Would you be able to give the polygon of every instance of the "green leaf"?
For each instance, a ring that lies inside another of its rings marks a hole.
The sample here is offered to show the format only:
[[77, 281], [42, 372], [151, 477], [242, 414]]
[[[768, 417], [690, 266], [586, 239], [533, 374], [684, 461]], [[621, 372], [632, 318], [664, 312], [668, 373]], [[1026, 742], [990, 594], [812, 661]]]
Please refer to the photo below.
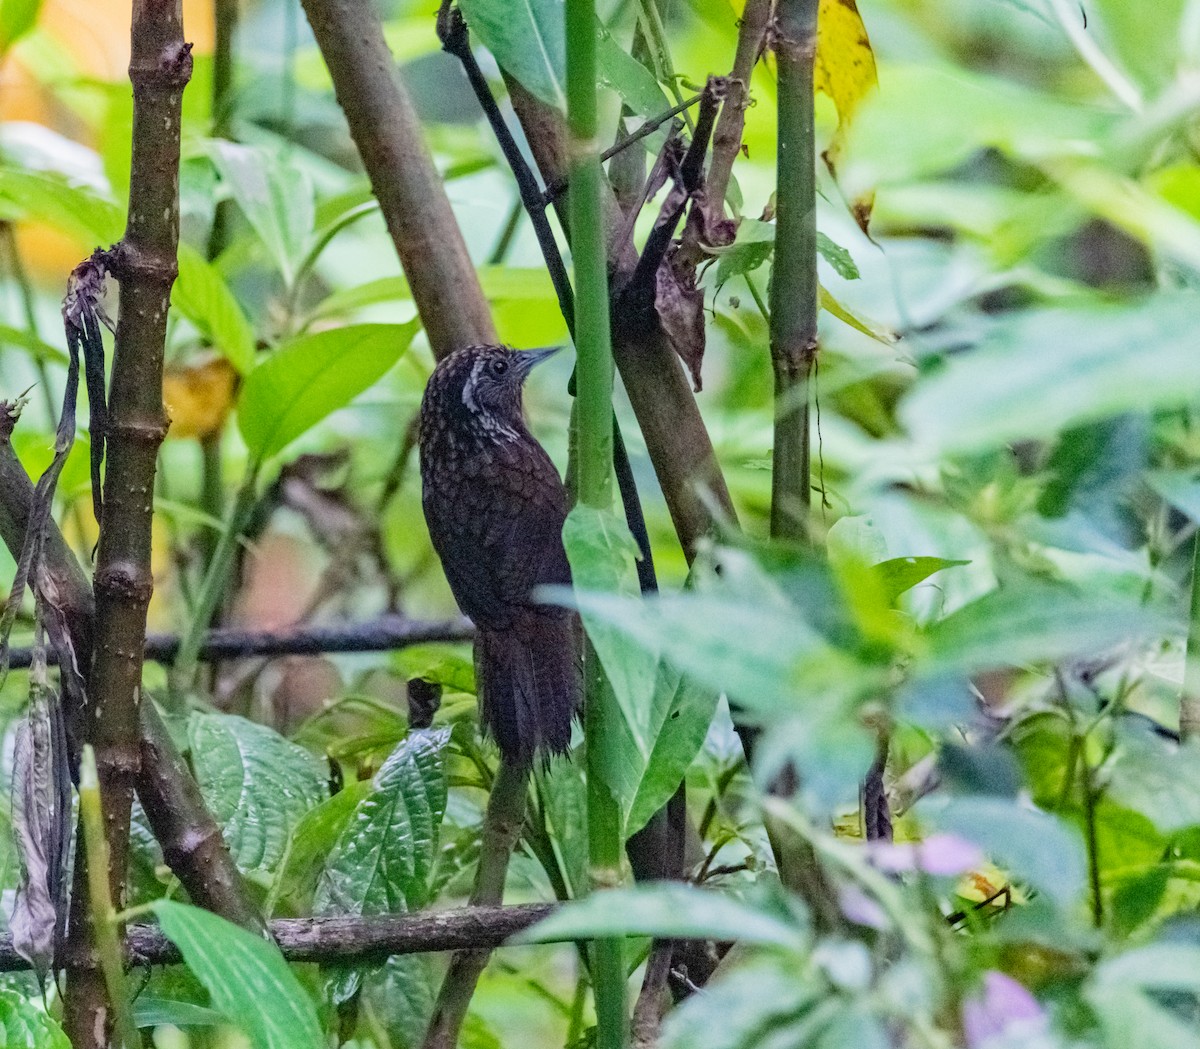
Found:
[[1031, 580], [1008, 583], [969, 603], [933, 625], [927, 632], [930, 659], [937, 669], [969, 671], [1063, 659], [1084, 652], [1104, 651], [1108, 646], [1138, 637], [1152, 637], [1178, 629], [1166, 617], [1142, 606], [1138, 601], [1070, 586]]
[[779, 908], [756, 907], [722, 893], [682, 884], [660, 883], [637, 888], [597, 891], [582, 900], [570, 902], [513, 940], [528, 943], [634, 935], [662, 938], [729, 940], [803, 950], [807, 942], [806, 930], [793, 916], [779, 912]]
[[437, 853], [439, 831], [448, 796], [444, 752], [450, 737], [450, 729], [413, 731], [388, 758], [375, 777], [373, 791], [356, 806], [352, 819], [346, 824], [330, 854], [319, 882], [314, 907], [318, 913], [381, 914], [407, 911], [422, 906], [427, 900], [430, 873]]
[[0, 989], [0, 1044], [7, 1049], [71, 1049], [70, 1043], [58, 1023], [51, 1018], [39, 1007], [19, 993], [8, 989]]
[[1192, 1024], [1186, 1022], [1138, 989], [1105, 981], [1102, 987], [1085, 988], [1085, 997], [1095, 1011], [1106, 1038], [1104, 1044], [1112, 1049], [1124, 1049], [1129, 1046], [1136, 1046], [1140, 1049], [1200, 1049], [1200, 1037]]
[[707, 986], [704, 994], [691, 996], [667, 1017], [661, 1042], [662, 1049], [753, 1049], [764, 1045], [797, 1047], [812, 1045], [810, 1040], [791, 1030], [791, 1024], [809, 1014], [822, 999], [829, 1000], [828, 988], [812, 979], [801, 965], [782, 965], [779, 958], [753, 957]]
[[1146, 481], [1161, 498], [1196, 522], [1200, 522], [1200, 481], [1193, 471], [1176, 470], [1172, 471], [1163, 470], [1150, 472], [1144, 475]]
[[190, 320], [204, 337], [244, 376], [255, 366], [255, 341], [254, 332], [240, 306], [219, 272], [194, 249], [180, 242], [178, 253], [178, 277], [172, 289], [172, 306]]
[[221, 826], [235, 861], [243, 871], [273, 871], [282, 857], [290, 834], [304, 814], [327, 797], [326, 770], [317, 758], [269, 728], [233, 715], [195, 712], [188, 721], [188, 742], [195, 776], [211, 812]]
[[439, 684], [448, 690], [476, 695], [475, 669], [469, 646], [431, 643], [407, 647], [395, 654], [395, 662], [406, 678], [417, 678]]
[[360, 324], [298, 337], [284, 343], [251, 371], [242, 388], [238, 410], [239, 429], [252, 455], [260, 461], [277, 454], [293, 441], [379, 380], [396, 362], [406, 350], [419, 327], [418, 320], [403, 324]]
[[1010, 871], [1013, 876], [1027, 882], [1063, 909], [1075, 906], [1083, 894], [1086, 877], [1086, 863], [1082, 842], [1078, 834], [1048, 813], [1022, 806], [1017, 800], [991, 796], [972, 796], [932, 801], [918, 808], [918, 815], [938, 828], [958, 835], [977, 844], [998, 864]]
[[841, 277], [847, 280], [855, 280], [860, 279], [860, 273], [849, 251], [832, 240], [825, 233], [817, 232], [817, 249], [821, 255]]
[[628, 837], [641, 829], [675, 792], [703, 744], [716, 709], [718, 694], [714, 689], [700, 684], [664, 665], [660, 665], [652, 710], [652, 727], [655, 733], [653, 749], [646, 763], [629, 808], [625, 832]]
[[766, 262], [774, 251], [775, 227], [773, 223], [747, 218], [740, 223], [734, 242], [728, 246], [713, 250], [718, 258], [716, 281], [719, 287], [732, 277], [752, 272]]
[[1167, 833], [1200, 825], [1200, 744], [1192, 743], [1176, 745], [1139, 726], [1122, 724], [1117, 739], [1117, 746], [1109, 769], [1108, 792], [1112, 799], [1143, 814], [1162, 832]]
[[35, 26], [44, 0], [4, 0], [0, 5], [0, 57], [4, 56], [18, 40]]
[[66, 365], [69, 359], [67, 354], [62, 350], [42, 340], [33, 333], [29, 331], [0, 324], [0, 343], [17, 346], [26, 351], [34, 357], [50, 362]]
[[924, 557], [904, 557], [894, 558], [874, 564], [872, 570], [878, 577], [885, 593], [889, 600], [894, 601], [901, 595], [938, 572], [950, 567], [966, 565], [971, 562], [964, 560], [952, 560], [928, 556]]
[[[574, 586], [582, 590], [609, 593], [622, 593], [632, 598], [637, 595], [636, 564], [639, 554], [637, 544], [623, 520], [610, 510], [602, 510], [580, 502], [571, 510], [564, 525], [563, 540], [571, 567]], [[656, 653], [644, 647], [628, 645], [622, 635], [601, 618], [591, 616], [585, 608], [583, 617], [588, 636], [602, 664], [641, 762], [648, 760], [654, 737], [650, 715], [655, 686]]]
[[307, 173], [298, 165], [289, 163], [266, 149], [224, 141], [213, 143], [211, 156], [223, 183], [227, 184], [237, 204], [271, 255], [287, 285], [291, 284], [314, 227], [315, 211], [313, 188]]
[[46, 223], [86, 243], [108, 245], [121, 237], [124, 212], [119, 206], [90, 187], [75, 183], [64, 176], [50, 173], [36, 173], [0, 167], [0, 215], [6, 218], [24, 217]]
[[168, 1024], [179, 1028], [220, 1026], [227, 1022], [221, 1012], [194, 1003], [144, 994], [138, 994], [133, 1003], [134, 1022], [138, 1028], [150, 1028]]
[[373, 789], [369, 780], [346, 785], [342, 790], [305, 813], [293, 828], [285, 867], [276, 875], [280, 881], [279, 896], [285, 898], [307, 897], [313, 890], [327, 859], [345, 828], [349, 823], [359, 804]]
[[[601, 24], [597, 21], [597, 71], [600, 85], [614, 90], [632, 113], [648, 119], [660, 116], [670, 105], [654, 75], [625, 48], [621, 46]], [[656, 151], [662, 144], [658, 142], [650, 148]], [[650, 135], [646, 141], [653, 141], [656, 135]], [[662, 130], [657, 135], [666, 135]]]
[[178, 946], [187, 965], [209, 992], [213, 1005], [248, 1036], [254, 1049], [323, 1049], [326, 1043], [313, 1005], [273, 942], [252, 934], [211, 913], [184, 904], [163, 900], [152, 905], [164, 934]]
[[[484, 295], [491, 302], [543, 303], [557, 309], [557, 300], [553, 284], [544, 268], [527, 268], [508, 266], [483, 266], [477, 271]], [[348, 288], [333, 292], [322, 301], [315, 312], [318, 317], [336, 316], [385, 302], [412, 300], [411, 288], [403, 276], [379, 278]]]
[[935, 454], [988, 450], [1014, 440], [1050, 436], [1081, 423], [1122, 413], [1190, 403], [1200, 385], [1200, 355], [1196, 354], [1190, 326], [1200, 308], [1200, 293], [1179, 291], [1154, 294], [1133, 305], [1024, 311], [997, 322], [978, 348], [949, 360], [941, 370], [920, 380], [900, 405], [900, 415], [917, 444]]
[[563, 0], [464, 0], [460, 5], [471, 32], [491, 51], [501, 68], [542, 101], [564, 112], [566, 108], [565, 87], [565, 29]]

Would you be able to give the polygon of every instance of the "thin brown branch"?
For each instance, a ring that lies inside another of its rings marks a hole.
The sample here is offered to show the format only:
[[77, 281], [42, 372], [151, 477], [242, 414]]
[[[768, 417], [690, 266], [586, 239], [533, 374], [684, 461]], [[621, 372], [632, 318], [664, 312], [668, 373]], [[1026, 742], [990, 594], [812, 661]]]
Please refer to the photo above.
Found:
[[304, 9], [331, 75], [338, 99], [374, 189], [434, 354], [439, 359], [458, 347], [497, 341], [490, 312], [441, 181], [423, 139], [418, 115], [396, 73], [375, 5], [354, 0], [303, 0]]
[[[191, 47], [183, 38], [182, 0], [135, 0], [132, 11], [130, 76], [134, 100], [129, 208], [125, 237], [112, 253], [112, 269], [122, 288], [112, 370], [104, 503], [93, 588], [96, 602], [96, 633], [83, 735], [95, 750], [110, 863], [109, 880], [117, 910], [123, 909], [130, 811], [140, 760], [138, 710], [147, 609], [153, 586], [151, 570], [151, 518], [157, 451], [168, 427], [162, 401], [163, 356], [171, 288], [175, 278], [179, 222], [178, 187], [182, 94], [192, 72]], [[99, 1049], [106, 1044], [111, 1015], [100, 973], [90, 961], [70, 968], [64, 1010], [64, 1026], [75, 1049]], [[90, 942], [83, 880], [86, 864], [78, 854], [68, 946], [81, 946]]]
[[[371, 917], [345, 916], [272, 920], [268, 930], [288, 962], [334, 964], [351, 967], [379, 964], [391, 956], [469, 949], [494, 949], [554, 913], [556, 904], [529, 904], [504, 907], [474, 907], [438, 912], [425, 912]], [[133, 925], [127, 929], [125, 944], [128, 963], [134, 967], [177, 964], [183, 960], [177, 947], [154, 925]], [[29, 963], [14, 951], [10, 933], [0, 934], [0, 972], [28, 971]]]

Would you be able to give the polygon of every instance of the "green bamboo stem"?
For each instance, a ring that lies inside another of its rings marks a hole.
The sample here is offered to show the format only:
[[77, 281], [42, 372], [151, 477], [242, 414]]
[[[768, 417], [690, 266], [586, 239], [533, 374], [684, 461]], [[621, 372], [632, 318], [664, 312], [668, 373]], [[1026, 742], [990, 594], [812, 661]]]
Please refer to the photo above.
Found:
[[772, 480], [771, 535], [778, 538], [801, 539], [807, 537], [811, 490], [809, 383], [816, 357], [819, 292], [817, 274], [813, 76], [816, 45], [818, 0], [780, 0], [777, 10], [775, 44], [778, 73], [778, 123], [776, 248], [770, 288], [770, 339], [775, 388], [774, 458]]
[[[613, 366], [611, 341], [596, 86], [595, 0], [567, 0], [565, 9], [569, 148], [570, 221], [576, 294], [577, 408], [578, 495], [584, 505], [607, 512], [612, 508], [612, 412]], [[600, 766], [600, 748], [588, 746], [588, 831], [591, 881], [595, 889], [620, 883], [623, 848], [619, 809]], [[598, 1024], [596, 1045], [601, 1049], [622, 1049], [627, 1039], [626, 977], [620, 940], [597, 940], [593, 945], [592, 971]], [[594, 741], [604, 720], [603, 709], [614, 701], [594, 650], [588, 644], [585, 657], [585, 734]]]
[[1180, 705], [1180, 734], [1182, 742], [1200, 738], [1200, 532], [1193, 542], [1193, 572], [1188, 634], [1185, 660], [1184, 681]]
[[130, 1009], [130, 998], [126, 984], [122, 946], [108, 878], [109, 850], [104, 831], [104, 820], [95, 755], [91, 747], [85, 744], [82, 752], [79, 789], [79, 803], [87, 860], [87, 877], [95, 946], [114, 1016], [114, 1034], [125, 1049], [138, 1049], [140, 1043]]

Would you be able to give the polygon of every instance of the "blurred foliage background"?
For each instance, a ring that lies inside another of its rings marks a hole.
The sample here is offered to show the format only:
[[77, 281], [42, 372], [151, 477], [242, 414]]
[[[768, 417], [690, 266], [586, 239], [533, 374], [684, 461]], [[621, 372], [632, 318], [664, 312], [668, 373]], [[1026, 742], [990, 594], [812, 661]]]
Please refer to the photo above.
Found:
[[[734, 954], [733, 974], [675, 1014], [670, 1045], [1200, 1045], [1196, 871], [1200, 869], [1200, 764], [1176, 744], [1200, 484], [1196, 412], [1200, 237], [1200, 3], [1190, 0], [860, 0], [880, 80], [834, 145], [838, 113], [819, 99], [819, 149], [836, 148], [837, 181], [819, 164], [822, 312], [814, 513], [829, 559], [764, 545], [770, 496], [772, 381], [764, 307], [771, 266], [776, 121], [773, 61], [758, 64], [731, 201], [742, 220], [736, 244], [703, 273], [708, 345], [699, 400], [747, 537], [712, 549], [680, 597], [687, 569], [630, 413], [619, 404], [665, 590], [653, 611], [601, 596], [584, 608], [619, 631], [631, 659], [647, 653], [729, 699], [765, 732], [749, 772], [725, 704], [689, 708], [694, 748], [644, 772], [664, 801], [685, 769], [694, 826], [692, 873], [776, 925]], [[175, 289], [165, 394], [173, 422], [160, 462], [152, 629], [182, 631], [191, 622], [202, 572], [252, 462], [265, 486], [220, 622], [255, 627], [366, 619], [382, 611], [447, 618], [455, 609], [425, 531], [407, 432], [433, 361], [302, 11], [285, 0], [242, 4], [227, 111], [212, 112], [213, 7], [188, 0], [184, 13], [197, 64], [184, 103], [181, 278]], [[461, 899], [469, 884], [489, 758], [472, 740], [473, 680], [465, 649], [432, 646], [387, 656], [300, 657], [221, 664], [182, 731], [211, 806], [230, 825], [234, 852], [280, 915], [344, 903], [328, 889], [362, 785], [324, 828], [327, 869], [297, 845], [297, 826], [328, 795], [323, 757], [363, 785], [407, 733], [405, 680], [426, 675], [447, 684], [444, 821], [433, 873], [408, 904]], [[67, 272], [94, 247], [121, 234], [132, 118], [124, 4], [3, 0], [0, 28], [0, 391], [29, 398], [13, 441], [32, 475], [48, 464], [65, 357], [58, 311]], [[566, 340], [566, 328], [509, 174], [455, 60], [440, 53], [429, 2], [384, 4], [388, 36], [506, 343], [527, 348]], [[463, 1036], [470, 1045], [561, 1045], [587, 1035], [586, 979], [569, 948], [525, 947], [496, 956]], [[858, 896], [841, 900], [858, 935], [821, 936], [778, 894], [757, 791], [793, 761], [804, 786], [785, 813]], [[539, 786], [541, 836], [514, 863], [509, 896], [534, 900], [583, 883], [579, 770], [565, 765]], [[728, 0], [663, 0], [670, 63], [684, 93], [731, 65], [739, 5]], [[361, 1045], [411, 1045], [435, 985], [436, 962], [419, 959], [370, 974], [354, 1036]], [[887, 782], [900, 840], [941, 829], [948, 857], [865, 860], [856, 798], [883, 724], [893, 733]], [[249, 377], [269, 353], [311, 353], [325, 337], [328, 397], [282, 437], [263, 428], [288, 389]], [[234, 1044], [237, 1036], [183, 1011], [206, 1000], [189, 975], [154, 975], [140, 1013], [161, 1046]], [[570, 362], [563, 354], [533, 377], [526, 404], [537, 436], [565, 467]], [[79, 440], [59, 489], [62, 528], [85, 562], [94, 541], [85, 439]], [[174, 891], [144, 829], [135, 856], [137, 900]], [[629, 41], [639, 4], [615, 1], [602, 14], [617, 41]], [[693, 900], [680, 906], [678, 934], [711, 932], [714, 918]], [[25, 675], [13, 673], [0, 699], [10, 720], [25, 703]], [[874, 199], [868, 237], [847, 204]], [[5, 887], [15, 884], [14, 857], [1, 852]], [[309, 972], [306, 985], [323, 1004], [329, 989]], [[964, 866], [947, 840], [976, 846]], [[266, 773], [283, 768], [292, 784], [281, 792]], [[162, 668], [147, 666], [147, 685], [164, 687]]]

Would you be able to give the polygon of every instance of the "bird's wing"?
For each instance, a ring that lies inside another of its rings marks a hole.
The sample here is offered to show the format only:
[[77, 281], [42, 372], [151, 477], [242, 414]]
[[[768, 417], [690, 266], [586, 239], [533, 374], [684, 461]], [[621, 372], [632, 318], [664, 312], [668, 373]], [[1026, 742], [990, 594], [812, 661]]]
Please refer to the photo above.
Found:
[[560, 534], [566, 514], [566, 495], [552, 462], [539, 446], [523, 442], [490, 452], [492, 460], [462, 474], [452, 494], [426, 492], [425, 507], [431, 534], [453, 593], [464, 613], [479, 625], [498, 628], [507, 626], [515, 610], [530, 603], [530, 592], [539, 585], [570, 585], [571, 576]]

